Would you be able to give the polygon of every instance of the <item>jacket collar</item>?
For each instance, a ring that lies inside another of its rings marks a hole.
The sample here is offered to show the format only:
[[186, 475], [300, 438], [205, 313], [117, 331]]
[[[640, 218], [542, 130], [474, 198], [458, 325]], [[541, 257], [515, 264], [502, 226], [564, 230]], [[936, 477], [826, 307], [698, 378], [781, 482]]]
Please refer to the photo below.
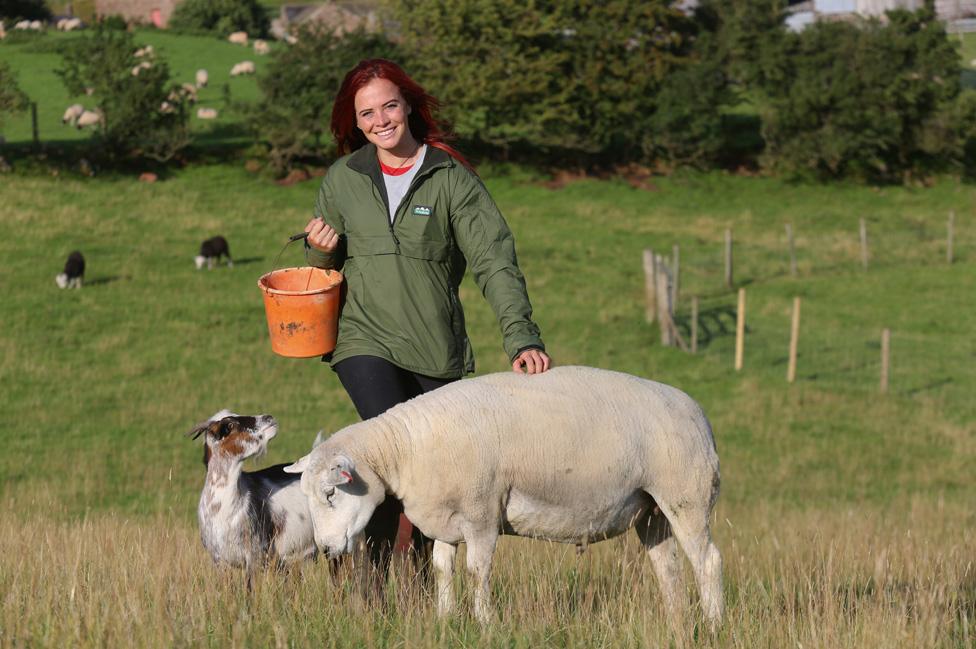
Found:
[[[389, 206], [389, 201], [384, 180], [377, 156], [376, 146], [370, 142], [350, 154], [346, 162], [346, 167], [370, 177], [374, 185], [381, 196], [385, 205]], [[447, 152], [428, 144], [424, 159], [414, 179], [414, 183], [430, 170], [443, 166], [453, 166], [454, 160]]]

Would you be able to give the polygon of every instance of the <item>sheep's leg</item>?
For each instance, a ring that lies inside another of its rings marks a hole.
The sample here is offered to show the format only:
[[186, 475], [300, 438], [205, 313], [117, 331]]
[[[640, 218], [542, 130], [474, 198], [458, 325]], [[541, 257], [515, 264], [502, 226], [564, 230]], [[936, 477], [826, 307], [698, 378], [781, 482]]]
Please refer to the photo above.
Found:
[[454, 567], [457, 545], [435, 540], [433, 550], [432, 562], [436, 575], [437, 599], [437, 606], [438, 614], [442, 616], [448, 615], [453, 612], [454, 602], [453, 583]]
[[492, 560], [497, 538], [497, 534], [484, 534], [467, 538], [466, 562], [469, 575], [474, 579], [474, 615], [482, 625], [487, 625], [492, 619], [489, 584]]
[[687, 610], [687, 603], [677, 543], [667, 519], [656, 506], [639, 518], [635, 526], [635, 530], [651, 561], [662, 595], [669, 620], [675, 632], [683, 631]]
[[670, 520], [672, 529], [693, 568], [701, 601], [703, 615], [712, 632], [716, 631], [722, 620], [724, 605], [724, 597], [722, 589], [722, 560], [719, 551], [711, 539], [708, 523], [709, 507], [692, 508], [679, 511], [674, 511]]

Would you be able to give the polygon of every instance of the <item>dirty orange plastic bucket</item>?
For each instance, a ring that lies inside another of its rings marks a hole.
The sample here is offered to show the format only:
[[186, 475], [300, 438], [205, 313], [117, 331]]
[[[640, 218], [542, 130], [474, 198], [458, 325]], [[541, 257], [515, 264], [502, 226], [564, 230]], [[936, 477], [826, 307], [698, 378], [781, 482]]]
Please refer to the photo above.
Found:
[[319, 356], [334, 350], [336, 344], [340, 296], [340, 286], [344, 278], [340, 272], [312, 267], [297, 267], [275, 270], [264, 275], [258, 280], [258, 286], [262, 290], [272, 349], [275, 353], [285, 357], [304, 358]]

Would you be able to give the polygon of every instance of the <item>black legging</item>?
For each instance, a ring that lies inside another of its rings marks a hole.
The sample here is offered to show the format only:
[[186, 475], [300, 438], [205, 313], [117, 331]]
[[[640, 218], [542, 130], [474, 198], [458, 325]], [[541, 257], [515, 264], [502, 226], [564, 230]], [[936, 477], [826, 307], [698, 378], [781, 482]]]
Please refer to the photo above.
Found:
[[[415, 373], [401, 368], [382, 358], [364, 355], [347, 358], [335, 364], [334, 368], [343, 386], [353, 402], [361, 418], [365, 420], [376, 416], [398, 404], [451, 382], [456, 379], [439, 379]], [[390, 562], [392, 549], [396, 539], [400, 517], [403, 511], [402, 502], [390, 495], [377, 508], [365, 529], [365, 536], [371, 559], [374, 565], [382, 570], [381, 574], [385, 574]], [[429, 549], [429, 541], [415, 526], [412, 531], [412, 545], [418, 558], [425, 559]]]

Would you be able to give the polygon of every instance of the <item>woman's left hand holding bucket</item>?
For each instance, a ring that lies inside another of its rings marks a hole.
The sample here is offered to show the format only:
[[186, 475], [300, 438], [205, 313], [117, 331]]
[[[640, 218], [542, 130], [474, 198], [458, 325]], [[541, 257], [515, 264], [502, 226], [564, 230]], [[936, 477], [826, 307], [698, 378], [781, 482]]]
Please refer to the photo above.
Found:
[[304, 231], [308, 233], [307, 241], [310, 246], [324, 253], [333, 253], [338, 246], [339, 238], [339, 234], [329, 225], [319, 218], [313, 217], [304, 228]]

